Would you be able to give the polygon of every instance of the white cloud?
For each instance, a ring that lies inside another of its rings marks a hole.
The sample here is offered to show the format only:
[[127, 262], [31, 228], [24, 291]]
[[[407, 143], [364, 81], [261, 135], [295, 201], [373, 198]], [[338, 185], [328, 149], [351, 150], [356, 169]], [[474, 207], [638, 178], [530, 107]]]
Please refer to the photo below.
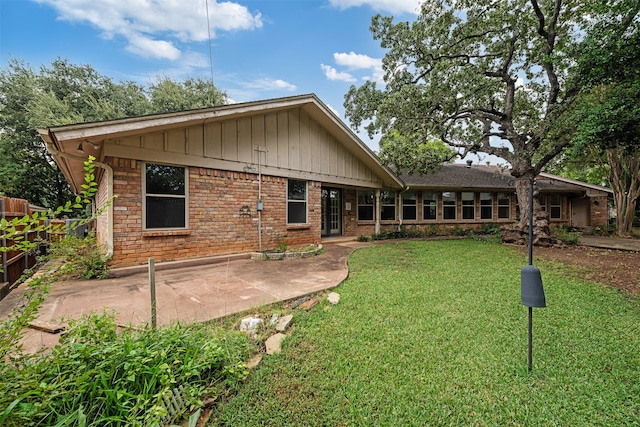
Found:
[[361, 54], [357, 54], [353, 51], [349, 53], [335, 53], [333, 54], [335, 62], [339, 65], [345, 66], [351, 69], [361, 69], [381, 67], [382, 62], [381, 59], [372, 58], [366, 55]]
[[[345, 67], [349, 70], [367, 70], [371, 73], [362, 77], [363, 80], [372, 80], [378, 82], [382, 82], [383, 78], [382, 60], [377, 58], [373, 58], [366, 55], [354, 53], [353, 51], [348, 53], [334, 53], [333, 56], [337, 65]], [[356, 80], [351, 73], [344, 72], [340, 72], [332, 67], [322, 64], [321, 66], [328, 79], [333, 80], [341, 80], [351, 82]], [[348, 81], [347, 76], [351, 78]]]
[[420, 6], [423, 0], [330, 0], [330, 4], [335, 7], [342, 9], [346, 9], [352, 7], [357, 7], [367, 5], [376, 10], [381, 11], [385, 11], [393, 13], [408, 13], [419, 14]]
[[[88, 23], [102, 31], [102, 36], [109, 39], [118, 36], [124, 37], [128, 42], [127, 51], [147, 57], [162, 58], [174, 60], [180, 57], [180, 53], [174, 42], [206, 41], [209, 33], [207, 26], [206, 5], [205, 1], [163, 0], [35, 0], [40, 3], [49, 5], [57, 11], [60, 19], [73, 22]], [[262, 18], [259, 13], [253, 14], [243, 5], [227, 1], [221, 2], [210, 0], [209, 5], [209, 18], [212, 38], [219, 31], [253, 30], [262, 26]]]
[[296, 90], [297, 86], [280, 79], [261, 78], [256, 80], [240, 83], [240, 87], [241, 86], [247, 89], [251, 89], [255, 90], [264, 91], [283, 90], [291, 92]]
[[133, 54], [145, 57], [164, 59], [176, 60], [180, 58], [181, 52], [170, 42], [162, 40], [155, 40], [140, 34], [133, 34], [128, 37], [129, 43], [126, 49]]
[[329, 80], [336, 81], [355, 82], [357, 79], [350, 74], [346, 72], [338, 72], [335, 68], [321, 63], [321, 67], [325, 75]]

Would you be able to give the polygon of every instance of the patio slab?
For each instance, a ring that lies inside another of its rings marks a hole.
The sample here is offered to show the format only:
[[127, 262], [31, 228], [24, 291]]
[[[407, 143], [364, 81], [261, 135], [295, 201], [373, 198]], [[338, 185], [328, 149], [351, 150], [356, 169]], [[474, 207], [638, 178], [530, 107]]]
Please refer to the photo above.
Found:
[[[287, 300], [338, 286], [348, 275], [347, 257], [355, 249], [370, 244], [355, 242], [326, 243], [324, 253], [312, 258], [277, 261], [257, 261], [241, 257], [231, 257], [226, 261], [219, 258], [215, 264], [197, 265], [187, 262], [188, 267], [178, 268], [180, 264], [173, 264], [171, 269], [157, 269], [155, 275], [158, 325], [168, 325], [176, 322], [187, 323], [210, 320], [245, 311], [270, 303]], [[77, 318], [86, 313], [114, 310], [118, 324], [140, 327], [150, 323], [150, 289], [147, 271], [101, 280], [79, 281], [66, 281], [54, 284], [41, 309], [37, 321], [50, 324], [62, 323], [66, 319]], [[44, 346], [51, 346], [57, 342], [59, 335], [30, 329], [23, 342], [26, 350], [34, 351]], [[19, 299], [22, 289], [18, 288], [0, 302], [0, 318], [4, 318]]]

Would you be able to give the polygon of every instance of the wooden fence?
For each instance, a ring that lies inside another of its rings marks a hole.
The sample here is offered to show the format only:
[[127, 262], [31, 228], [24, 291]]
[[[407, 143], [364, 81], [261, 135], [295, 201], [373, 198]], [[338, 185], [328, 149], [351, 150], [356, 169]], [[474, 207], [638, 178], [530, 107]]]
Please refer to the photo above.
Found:
[[[1, 252], [2, 260], [0, 278], [0, 300], [4, 298], [11, 290], [13, 286], [23, 274], [24, 270], [31, 268], [35, 265], [37, 256], [45, 253], [47, 247], [46, 243], [42, 245], [37, 242], [43, 242], [50, 241], [51, 237], [46, 231], [28, 231], [24, 237], [27, 240], [37, 243], [36, 247], [32, 250], [25, 252], [18, 250], [9, 250]], [[0, 216], [8, 221], [30, 215], [33, 213], [29, 204], [26, 200], [4, 197], [0, 196]], [[6, 237], [0, 231], [0, 247], [7, 248], [13, 246], [14, 242]]]

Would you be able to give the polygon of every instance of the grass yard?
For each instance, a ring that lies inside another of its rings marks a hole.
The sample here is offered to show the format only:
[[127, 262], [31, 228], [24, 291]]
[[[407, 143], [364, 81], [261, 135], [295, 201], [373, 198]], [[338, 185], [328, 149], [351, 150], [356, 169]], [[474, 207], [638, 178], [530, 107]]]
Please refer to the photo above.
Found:
[[267, 356], [236, 394], [221, 406], [212, 425], [237, 426], [408, 426], [467, 425], [490, 426], [640, 426], [640, 301], [606, 287], [576, 279], [568, 269], [558, 265], [540, 263], [548, 308], [534, 310], [533, 374], [527, 373], [527, 309], [520, 304], [520, 268], [527, 263], [526, 257], [513, 248], [468, 240], [450, 241], [410, 241], [376, 246], [356, 251], [350, 258], [350, 278], [335, 290], [342, 296], [339, 305], [318, 304], [311, 312], [296, 313], [295, 324], [279, 355]]

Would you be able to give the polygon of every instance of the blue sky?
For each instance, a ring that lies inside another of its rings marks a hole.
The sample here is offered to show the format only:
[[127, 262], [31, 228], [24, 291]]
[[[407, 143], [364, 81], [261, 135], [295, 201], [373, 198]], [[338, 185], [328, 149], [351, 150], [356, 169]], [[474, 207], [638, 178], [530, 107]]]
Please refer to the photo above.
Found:
[[[89, 64], [100, 73], [117, 81], [128, 80], [148, 85], [161, 75], [177, 80], [199, 76], [207, 78], [211, 77], [209, 31], [210, 35], [214, 83], [236, 103], [309, 93], [314, 93], [344, 120], [344, 96], [352, 84], [359, 85], [366, 80], [381, 80], [380, 64], [384, 53], [369, 31], [371, 17], [377, 13], [394, 16], [398, 20], [414, 20], [421, 0], [236, 0], [222, 1], [208, 0], [209, 27], [207, 23], [207, 0], [0, 0], [0, 60], [3, 68], [11, 57], [23, 60], [36, 69], [41, 65], [48, 65], [59, 56], [75, 64]], [[377, 143], [360, 133], [361, 139], [376, 151]]]

